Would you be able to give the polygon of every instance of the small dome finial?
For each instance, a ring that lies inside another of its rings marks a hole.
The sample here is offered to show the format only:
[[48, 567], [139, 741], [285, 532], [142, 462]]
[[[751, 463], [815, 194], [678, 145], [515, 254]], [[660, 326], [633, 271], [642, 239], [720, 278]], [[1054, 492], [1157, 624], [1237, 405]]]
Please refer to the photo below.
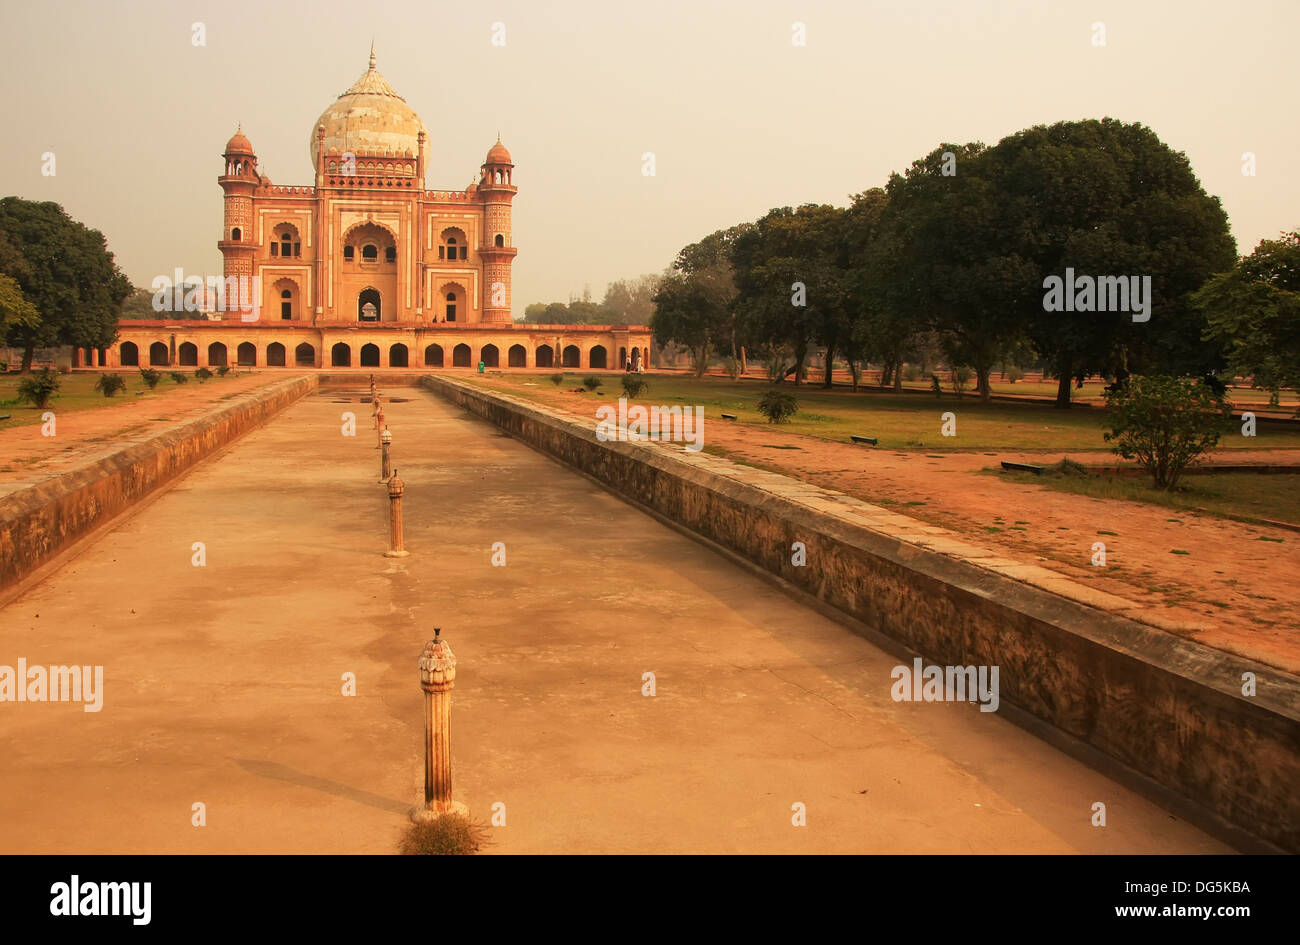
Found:
[[369, 61], [369, 70], [373, 72], [376, 68], [376, 57], [374, 47], [374, 41], [372, 37], [372, 42], [370, 50]]

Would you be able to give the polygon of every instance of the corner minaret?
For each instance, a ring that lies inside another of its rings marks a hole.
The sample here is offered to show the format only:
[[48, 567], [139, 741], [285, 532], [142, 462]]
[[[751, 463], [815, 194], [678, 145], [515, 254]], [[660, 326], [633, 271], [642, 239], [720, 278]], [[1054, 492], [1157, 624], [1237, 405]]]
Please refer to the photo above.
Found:
[[225, 169], [218, 181], [224, 192], [224, 213], [223, 234], [218, 246], [223, 256], [223, 276], [251, 276], [256, 248], [252, 208], [254, 191], [260, 182], [256, 155], [250, 141], [243, 134], [241, 125], [228, 142], [223, 154]]
[[479, 254], [483, 262], [484, 290], [483, 323], [511, 323], [511, 266], [517, 251], [511, 240], [511, 210], [513, 197], [518, 190], [512, 183], [513, 165], [510, 154], [499, 139], [488, 153], [482, 168], [476, 196], [484, 206], [484, 223]]

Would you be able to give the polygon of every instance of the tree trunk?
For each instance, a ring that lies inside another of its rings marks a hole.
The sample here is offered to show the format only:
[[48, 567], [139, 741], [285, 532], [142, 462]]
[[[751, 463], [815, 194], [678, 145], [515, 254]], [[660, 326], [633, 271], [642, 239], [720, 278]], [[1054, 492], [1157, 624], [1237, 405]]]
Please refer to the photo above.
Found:
[[892, 374], [892, 362], [886, 358], [882, 363], [880, 382], [880, 386], [885, 387], [890, 385]]
[[901, 393], [903, 380], [901, 367], [903, 362], [900, 357], [895, 364], [893, 370], [893, 390]]
[[991, 387], [990, 382], [991, 366], [976, 367], [977, 375], [977, 390], [982, 402], [987, 403], [991, 402]]
[[31, 374], [32, 370], [32, 365], [34, 357], [34, 347], [24, 347], [23, 352], [21, 366], [21, 373], [25, 375]]
[[804, 366], [806, 358], [807, 348], [806, 342], [801, 342], [795, 352], [796, 357], [795, 366], [795, 387], [800, 386], [805, 371]]
[[1071, 398], [1071, 384], [1072, 376], [1071, 363], [1069, 357], [1062, 357], [1058, 363], [1058, 389], [1056, 401], [1054, 405], [1055, 409], [1069, 409]]
[[747, 353], [744, 345], [741, 345], [739, 350], [740, 352], [740, 371], [742, 377], [747, 373]]
[[823, 387], [826, 389], [831, 389], [833, 385], [833, 367], [834, 345], [828, 345], [825, 358], [825, 370]]

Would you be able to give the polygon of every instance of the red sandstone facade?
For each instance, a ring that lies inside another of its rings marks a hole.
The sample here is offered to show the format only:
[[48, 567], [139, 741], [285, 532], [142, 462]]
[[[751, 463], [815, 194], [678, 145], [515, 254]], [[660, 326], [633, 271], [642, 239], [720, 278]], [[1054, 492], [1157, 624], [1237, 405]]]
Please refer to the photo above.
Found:
[[426, 189], [427, 133], [420, 119], [377, 70], [372, 49], [368, 71], [319, 116], [309, 143], [316, 178], [313, 186], [278, 186], [258, 170], [255, 149], [240, 128], [227, 144], [218, 181], [225, 195], [222, 236], [223, 276], [247, 279], [261, 308], [225, 312], [216, 320], [121, 321], [117, 342], [99, 360], [109, 366], [253, 366], [315, 368], [380, 367], [561, 367], [609, 369], [648, 363], [651, 333], [646, 326], [516, 326], [511, 317], [511, 266], [517, 253], [510, 234], [515, 164], [500, 140], [489, 150], [476, 182], [459, 191]]

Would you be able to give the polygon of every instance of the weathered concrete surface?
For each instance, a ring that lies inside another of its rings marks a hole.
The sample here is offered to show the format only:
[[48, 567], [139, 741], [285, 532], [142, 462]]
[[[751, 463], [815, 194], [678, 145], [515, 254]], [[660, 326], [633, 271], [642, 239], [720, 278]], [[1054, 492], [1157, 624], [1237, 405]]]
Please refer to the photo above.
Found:
[[316, 387], [317, 378], [303, 374], [244, 395], [140, 442], [79, 466], [40, 483], [0, 496], [0, 591], [17, 583], [45, 562], [179, 474], [260, 424]]
[[[702, 453], [674, 452], [655, 443], [600, 443], [592, 426], [554, 410], [446, 377], [427, 375], [423, 384], [616, 491], [727, 548], [940, 665], [998, 665], [1003, 699], [1272, 844], [1300, 852], [1300, 680], [1282, 671], [1178, 638], [1105, 610], [1125, 604], [1056, 575], [1044, 588], [1025, 583], [1014, 562], [980, 559], [967, 544], [925, 535], [916, 521], [848, 496]], [[807, 545], [807, 566], [792, 566], [791, 549], [796, 540]], [[1241, 691], [1243, 673], [1255, 674], [1258, 694], [1246, 698]]]
[[[1001, 718], [966, 704], [894, 703], [888, 695], [893, 658], [703, 546], [429, 393], [409, 390], [410, 402], [386, 404], [405, 493], [407, 559], [386, 559], [387, 503], [373, 437], [363, 421], [354, 439], [340, 437], [340, 412], [362, 410], [362, 380], [350, 395], [323, 388], [191, 473], [0, 613], [0, 662], [105, 664], [106, 707], [90, 715], [71, 705], [1, 704], [0, 851], [391, 851], [422, 791], [422, 702], [416, 657], [439, 624], [459, 657], [452, 721], [455, 792], [485, 822], [495, 801], [506, 804], [507, 826], [492, 829], [493, 851], [944, 851], [1223, 852], [1221, 843]], [[193, 541], [207, 542], [207, 567], [191, 566]], [[1091, 827], [1091, 806], [1107, 803], [1108, 827]], [[807, 828], [790, 825], [795, 802], [807, 804]], [[190, 826], [195, 802], [207, 804], [207, 827]], [[357, 674], [357, 696], [340, 695], [344, 672]], [[491, 566], [492, 543], [505, 543], [507, 566]], [[640, 695], [645, 672], [657, 674], [657, 696]]]

